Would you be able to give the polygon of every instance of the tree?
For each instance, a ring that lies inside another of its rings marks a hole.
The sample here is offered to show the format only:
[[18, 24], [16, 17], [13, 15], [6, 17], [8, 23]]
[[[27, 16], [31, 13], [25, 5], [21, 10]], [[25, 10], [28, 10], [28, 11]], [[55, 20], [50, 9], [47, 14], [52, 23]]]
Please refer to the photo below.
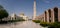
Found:
[[3, 8], [4, 7], [0, 5], [0, 20], [4, 18], [4, 17], [8, 17], [8, 12]]

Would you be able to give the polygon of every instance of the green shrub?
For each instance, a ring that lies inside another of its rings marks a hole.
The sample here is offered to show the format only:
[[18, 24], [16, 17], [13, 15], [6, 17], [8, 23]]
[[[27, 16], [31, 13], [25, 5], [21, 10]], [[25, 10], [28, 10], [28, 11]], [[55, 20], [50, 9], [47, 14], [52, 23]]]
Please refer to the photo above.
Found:
[[48, 28], [60, 28], [60, 23], [54, 22], [56, 23], [50, 24]]
[[40, 25], [44, 27], [47, 27], [49, 24], [50, 23], [44, 22], [40, 22]]
[[45, 22], [40, 22], [40, 25], [44, 27], [47, 27], [48, 25], [48, 28], [60, 28], [60, 22], [49, 23]]
[[38, 23], [40, 23], [40, 20], [33, 20], [33, 22]]
[[6, 22], [12, 22], [10, 23], [15, 22], [24, 21], [26, 20], [23, 19], [19, 20], [10, 20]]

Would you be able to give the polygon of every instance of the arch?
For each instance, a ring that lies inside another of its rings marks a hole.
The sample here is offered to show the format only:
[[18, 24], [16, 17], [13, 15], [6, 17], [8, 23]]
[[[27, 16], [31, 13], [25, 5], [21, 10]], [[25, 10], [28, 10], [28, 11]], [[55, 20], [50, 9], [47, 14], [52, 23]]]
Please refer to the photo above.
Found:
[[49, 16], [49, 22], [51, 22], [51, 9], [48, 10]]
[[56, 6], [54, 9], [54, 16], [55, 22], [58, 22], [58, 8]]
[[47, 22], [47, 12], [45, 10], [45, 22]]

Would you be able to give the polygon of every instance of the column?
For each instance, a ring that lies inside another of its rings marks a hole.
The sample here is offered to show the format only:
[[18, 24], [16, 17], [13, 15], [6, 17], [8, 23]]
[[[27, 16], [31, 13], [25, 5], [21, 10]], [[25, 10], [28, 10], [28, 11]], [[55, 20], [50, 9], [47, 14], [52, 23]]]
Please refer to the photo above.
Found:
[[49, 13], [47, 9], [46, 13], [47, 11], [47, 21], [49, 24]]

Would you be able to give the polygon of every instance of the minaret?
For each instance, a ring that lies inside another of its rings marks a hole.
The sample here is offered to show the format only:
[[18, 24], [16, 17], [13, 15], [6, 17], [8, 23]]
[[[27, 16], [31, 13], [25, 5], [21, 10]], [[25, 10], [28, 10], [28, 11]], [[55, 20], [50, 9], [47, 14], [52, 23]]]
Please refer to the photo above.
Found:
[[36, 0], [34, 0], [34, 4], [33, 9], [34, 13], [33, 14], [33, 20], [35, 20], [36, 16]]

